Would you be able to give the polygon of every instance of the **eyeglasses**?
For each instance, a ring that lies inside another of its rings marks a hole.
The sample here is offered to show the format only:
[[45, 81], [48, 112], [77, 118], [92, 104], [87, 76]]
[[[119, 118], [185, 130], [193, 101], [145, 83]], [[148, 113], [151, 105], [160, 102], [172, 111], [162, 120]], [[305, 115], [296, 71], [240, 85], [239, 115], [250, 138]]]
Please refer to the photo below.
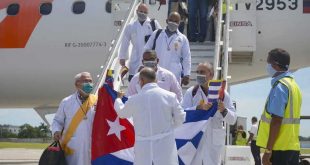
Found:
[[206, 74], [206, 71], [202, 70], [197, 70], [196, 73], [199, 74]]

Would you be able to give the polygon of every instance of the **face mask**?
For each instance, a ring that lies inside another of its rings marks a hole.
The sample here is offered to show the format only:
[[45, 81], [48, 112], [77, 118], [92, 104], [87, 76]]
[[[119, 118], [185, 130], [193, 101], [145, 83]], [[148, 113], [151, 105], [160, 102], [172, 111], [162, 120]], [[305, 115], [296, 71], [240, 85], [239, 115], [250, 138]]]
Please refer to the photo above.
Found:
[[198, 85], [202, 85], [206, 83], [207, 81], [206, 75], [203, 75], [197, 74], [196, 81]]
[[266, 69], [269, 76], [272, 77], [274, 76], [277, 71], [273, 68], [271, 64], [267, 64], [267, 65]]
[[93, 83], [83, 83], [82, 89], [84, 93], [85, 92], [86, 94], [90, 94], [93, 89]]
[[174, 22], [168, 21], [167, 24], [167, 29], [168, 27], [169, 31], [174, 32], [178, 29], [179, 24], [178, 24]]
[[141, 22], [144, 22], [147, 18], [147, 14], [137, 11], [138, 20]]
[[157, 61], [144, 61], [143, 64], [145, 67], [155, 68], [157, 65]]

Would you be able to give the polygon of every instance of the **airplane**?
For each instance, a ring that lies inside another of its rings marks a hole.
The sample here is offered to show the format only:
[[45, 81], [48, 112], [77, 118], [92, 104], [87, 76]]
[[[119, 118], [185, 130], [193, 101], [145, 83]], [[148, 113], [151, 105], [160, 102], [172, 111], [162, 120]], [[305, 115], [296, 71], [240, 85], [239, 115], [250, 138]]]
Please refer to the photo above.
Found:
[[[55, 112], [61, 99], [74, 92], [74, 75], [83, 71], [89, 71], [94, 77], [96, 83], [99, 79], [100, 73], [111, 55], [111, 51], [118, 41], [117, 37], [130, 10], [135, 6], [131, 5], [138, 0], [93, 0], [89, 1], [81, 0], [34, 0], [30, 1], [20, 0], [0, 0], [0, 108], [34, 108], [38, 113], [46, 114]], [[231, 85], [267, 77], [265, 69], [268, 50], [279, 47], [288, 50], [292, 57], [290, 69], [296, 70], [310, 65], [309, 47], [310, 33], [310, 16], [309, 7], [304, 5], [303, 0], [260, 0], [256, 1], [246, 0], [237, 2], [232, 0], [232, 7], [230, 25], [232, 30], [230, 39], [232, 50], [229, 65], [229, 74], [232, 78], [228, 81]], [[151, 0], [149, 5], [150, 9], [150, 17], [158, 19], [164, 28], [167, 15], [167, 5], [163, 5], [158, 11], [158, 2]]]

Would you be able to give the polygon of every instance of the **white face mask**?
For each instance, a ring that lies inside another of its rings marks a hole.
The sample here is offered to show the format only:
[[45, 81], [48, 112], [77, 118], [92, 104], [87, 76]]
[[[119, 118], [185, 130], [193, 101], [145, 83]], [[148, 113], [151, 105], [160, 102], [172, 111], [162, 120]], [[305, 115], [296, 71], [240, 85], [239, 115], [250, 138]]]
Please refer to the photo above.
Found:
[[179, 25], [179, 24], [176, 23], [171, 21], [168, 21], [167, 24], [167, 29], [168, 27], [169, 31], [174, 32], [178, 29]]
[[198, 85], [202, 85], [206, 83], [207, 82], [207, 78], [206, 75], [197, 74], [196, 81]]
[[275, 74], [276, 73], [278, 72], [273, 68], [271, 64], [267, 64], [266, 69], [267, 72], [270, 77], [273, 77]]
[[145, 67], [156, 68], [157, 64], [157, 63], [156, 59], [155, 61], [143, 61], [143, 64]]
[[137, 11], [138, 20], [141, 22], [144, 22], [147, 18], [147, 14]]

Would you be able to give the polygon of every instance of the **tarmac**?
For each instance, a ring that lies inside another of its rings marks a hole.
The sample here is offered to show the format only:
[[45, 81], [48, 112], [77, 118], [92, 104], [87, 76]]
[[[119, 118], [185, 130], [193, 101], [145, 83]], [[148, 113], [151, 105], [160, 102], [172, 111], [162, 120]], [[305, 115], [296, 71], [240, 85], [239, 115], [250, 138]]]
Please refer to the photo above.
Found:
[[39, 159], [43, 151], [42, 149], [32, 149], [14, 148], [8, 148], [6, 149], [0, 149], [0, 165], [38, 165]]
[[[0, 165], [38, 165], [39, 159], [43, 151], [42, 149], [32, 149], [14, 148], [8, 148], [6, 149], [0, 149]], [[310, 161], [310, 158], [305, 159], [309, 161]], [[307, 156], [310, 156], [308, 153]]]

